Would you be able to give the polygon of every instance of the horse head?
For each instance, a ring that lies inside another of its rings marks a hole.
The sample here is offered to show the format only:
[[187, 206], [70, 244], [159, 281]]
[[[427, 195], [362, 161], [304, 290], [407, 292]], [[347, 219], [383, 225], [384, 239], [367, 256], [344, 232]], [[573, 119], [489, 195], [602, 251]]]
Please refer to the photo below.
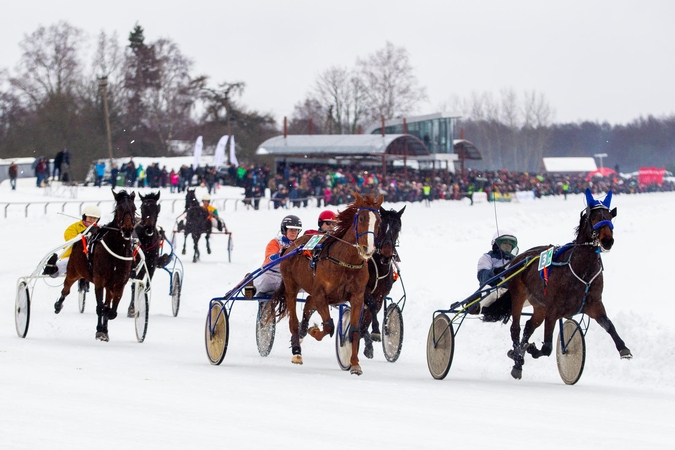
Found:
[[116, 202], [114, 222], [125, 239], [130, 239], [134, 230], [136, 207], [134, 203], [135, 196], [135, 192], [129, 194], [124, 190], [117, 193], [112, 190]]
[[600, 201], [593, 198], [590, 189], [586, 188], [586, 193], [587, 207], [580, 213], [580, 223], [577, 229], [577, 243], [584, 243], [591, 242], [594, 246], [598, 246], [604, 251], [609, 251], [614, 244], [612, 219], [617, 216], [617, 208], [610, 209], [610, 205], [612, 197], [612, 191], [609, 191], [604, 200]]
[[200, 206], [195, 193], [195, 189], [187, 189], [186, 195], [185, 210], [186, 211], [193, 207], [198, 206]]
[[354, 192], [355, 200], [353, 204], [355, 210], [352, 227], [355, 232], [355, 245], [360, 256], [364, 259], [368, 259], [373, 255], [376, 250], [376, 234], [375, 230], [378, 230], [381, 222], [379, 212], [380, 207], [384, 200], [383, 195], [380, 195], [377, 200], [370, 196], [361, 197], [357, 192]]
[[390, 258], [394, 255], [395, 247], [401, 228], [401, 216], [405, 210], [405, 206], [398, 212], [392, 209], [393, 210], [386, 210], [380, 206], [380, 214], [381, 220], [377, 236], [377, 247], [380, 254], [386, 258]]
[[157, 194], [151, 193], [145, 196], [140, 195], [141, 201], [141, 219], [140, 223], [146, 236], [152, 236], [156, 229], [157, 220], [161, 209], [161, 205], [157, 204], [160, 196], [160, 192], [155, 193]]

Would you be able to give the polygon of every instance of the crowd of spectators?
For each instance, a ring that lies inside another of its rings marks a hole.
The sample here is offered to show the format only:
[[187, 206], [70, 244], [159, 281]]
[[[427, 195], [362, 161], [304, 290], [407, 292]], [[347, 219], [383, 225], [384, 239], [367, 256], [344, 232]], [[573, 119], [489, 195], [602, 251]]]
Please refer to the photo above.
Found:
[[612, 189], [616, 194], [675, 190], [675, 184], [665, 179], [661, 185], [644, 186], [638, 183], [636, 178], [625, 178], [618, 175], [607, 177], [590, 177], [585, 173], [536, 173], [500, 171], [479, 171], [468, 169], [463, 175], [442, 170], [419, 170], [399, 168], [389, 169], [384, 175], [381, 166], [344, 166], [340, 167], [318, 164], [281, 164], [273, 170], [266, 165], [228, 166], [217, 170], [212, 166], [200, 166], [195, 169], [185, 164], [177, 171], [168, 171], [155, 163], [144, 169], [142, 165], [135, 166], [132, 158], [118, 171], [125, 186], [160, 188], [169, 187], [172, 192], [184, 192], [188, 187], [199, 185], [206, 187], [209, 193], [214, 193], [218, 185], [232, 185], [244, 188], [244, 202], [257, 210], [267, 190], [275, 208], [306, 207], [311, 199], [321, 205], [339, 205], [351, 202], [353, 192], [358, 192], [362, 195], [384, 195], [387, 202], [413, 202], [427, 200], [460, 200], [478, 192], [485, 192], [489, 200], [506, 197], [518, 191], [529, 191], [536, 197], [582, 193], [588, 186], [596, 194]]

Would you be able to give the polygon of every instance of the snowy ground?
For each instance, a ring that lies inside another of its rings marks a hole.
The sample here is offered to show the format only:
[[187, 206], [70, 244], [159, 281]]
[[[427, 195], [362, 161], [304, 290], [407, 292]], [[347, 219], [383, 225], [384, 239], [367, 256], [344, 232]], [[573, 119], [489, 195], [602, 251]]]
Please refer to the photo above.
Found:
[[[555, 358], [527, 359], [522, 381], [510, 377], [511, 360], [505, 356], [510, 346], [508, 326], [469, 320], [458, 333], [453, 365], [446, 380], [434, 381], [427, 370], [425, 349], [432, 314], [476, 290], [475, 266], [478, 258], [487, 249], [496, 224], [494, 205], [436, 201], [429, 209], [420, 204], [407, 205], [400, 240], [401, 268], [409, 299], [403, 313], [405, 334], [401, 358], [394, 364], [386, 362], [378, 346], [373, 360], [362, 359], [363, 374], [360, 378], [338, 369], [333, 342], [304, 340], [304, 366], [291, 365], [287, 320], [278, 325], [275, 347], [268, 358], [259, 357], [255, 342], [255, 303], [239, 302], [232, 311], [229, 348], [222, 366], [210, 366], [204, 350], [204, 323], [210, 298], [220, 296], [261, 263], [265, 243], [274, 235], [285, 210], [269, 210], [265, 201], [260, 211], [234, 209], [234, 201], [227, 202], [223, 214], [235, 240], [232, 264], [227, 262], [224, 236], [212, 237], [214, 252], [195, 264], [183, 256], [186, 271], [179, 317], [172, 317], [167, 273], [158, 271], [154, 284], [147, 341], [136, 343], [133, 320], [122, 315], [110, 323], [110, 343], [94, 340], [96, 320], [92, 297], [83, 315], [78, 312], [76, 295], [72, 293], [58, 317], [51, 306], [60, 294], [57, 280], [39, 281], [35, 290], [29, 331], [25, 340], [16, 336], [13, 311], [17, 277], [30, 274], [40, 259], [62, 240], [62, 232], [74, 219], [58, 214], [61, 204], [31, 206], [25, 219], [23, 206], [11, 206], [0, 220], [4, 249], [0, 278], [0, 448], [22, 449], [125, 448], [206, 448], [207, 444], [230, 448], [296, 448], [300, 445], [342, 448], [355, 445], [366, 448], [596, 448], [672, 448], [675, 432], [672, 423], [675, 407], [675, 332], [672, 322], [675, 306], [667, 284], [672, 274], [670, 232], [675, 215], [675, 194], [615, 196], [613, 205], [618, 207], [613, 251], [605, 255], [605, 303], [609, 316], [635, 357], [630, 361], [621, 360], [609, 336], [594, 322], [586, 336], [587, 356], [585, 371], [577, 386], [565, 386], [558, 376]], [[568, 200], [549, 198], [527, 203], [496, 205], [499, 227], [516, 231], [522, 250], [540, 244], [564, 244], [572, 239], [584, 198], [572, 195]], [[0, 201], [35, 202], [69, 200], [64, 191], [51, 198], [25, 181], [13, 192], [5, 181], [0, 187]], [[111, 200], [109, 189], [79, 188], [78, 200]], [[178, 212], [172, 212], [169, 199], [181, 197], [162, 192], [165, 201], [160, 222], [169, 231]], [[319, 209], [293, 210], [309, 228], [314, 226]], [[238, 189], [220, 189], [215, 198], [243, 198]], [[66, 205], [64, 213], [78, 215], [79, 202]], [[101, 203], [106, 222], [110, 217], [111, 203]], [[535, 340], [542, 340], [542, 330], [536, 331]], [[384, 206], [399, 209], [403, 203]]]

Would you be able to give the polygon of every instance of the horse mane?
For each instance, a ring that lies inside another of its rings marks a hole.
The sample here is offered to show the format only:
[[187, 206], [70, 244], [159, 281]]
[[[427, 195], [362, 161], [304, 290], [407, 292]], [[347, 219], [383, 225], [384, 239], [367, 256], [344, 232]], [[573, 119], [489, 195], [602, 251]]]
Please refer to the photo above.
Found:
[[374, 197], [367, 195], [361, 198], [356, 197], [354, 201], [348, 205], [343, 211], [339, 212], [336, 218], [336, 228], [332, 234], [341, 239], [353, 225], [354, 218], [359, 208], [366, 207], [377, 208], [377, 201]]

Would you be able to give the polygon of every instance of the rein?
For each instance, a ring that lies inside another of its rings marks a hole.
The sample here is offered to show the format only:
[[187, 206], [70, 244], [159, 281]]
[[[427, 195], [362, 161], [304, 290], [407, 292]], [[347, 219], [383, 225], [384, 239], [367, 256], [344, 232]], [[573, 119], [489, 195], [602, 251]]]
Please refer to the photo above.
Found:
[[110, 249], [104, 240], [99, 241], [108, 252], [109, 254], [118, 259], [125, 261], [131, 261], [135, 258], [133, 256], [131, 257], [126, 257], [119, 255]]

